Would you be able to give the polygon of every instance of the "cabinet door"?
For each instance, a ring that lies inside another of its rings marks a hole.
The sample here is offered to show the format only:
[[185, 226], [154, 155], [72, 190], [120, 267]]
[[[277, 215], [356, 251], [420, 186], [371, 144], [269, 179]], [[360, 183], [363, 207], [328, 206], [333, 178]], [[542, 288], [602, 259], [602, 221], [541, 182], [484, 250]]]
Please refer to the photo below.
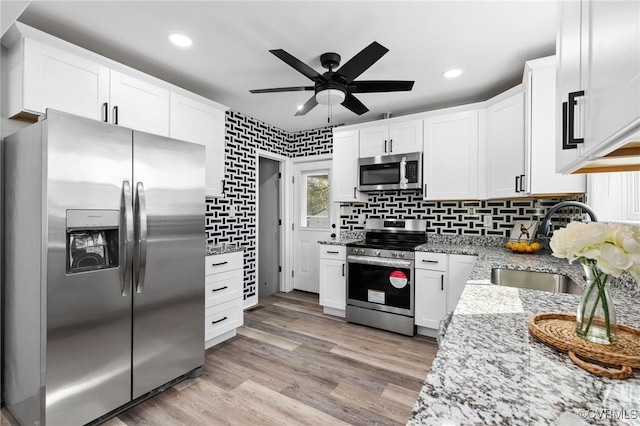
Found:
[[[42, 44], [30, 39], [22, 38], [22, 55], [20, 55], [21, 48], [15, 48], [10, 54], [10, 78], [12, 82], [9, 88], [10, 117], [23, 112], [44, 114], [46, 109], [50, 108], [97, 120], [105, 120], [103, 103], [108, 102], [109, 78], [109, 69], [91, 61], [56, 48]], [[19, 73], [22, 69], [22, 76], [17, 76], [13, 73]]]
[[582, 147], [563, 149], [563, 102], [567, 102], [568, 94], [582, 89], [581, 75], [581, 63], [583, 54], [581, 40], [582, 36], [581, 29], [581, 1], [558, 1], [559, 23], [556, 49], [557, 71], [557, 84], [555, 110], [556, 114], [555, 163], [556, 171], [561, 172], [566, 170], [574, 163], [580, 159]]
[[419, 269], [415, 269], [415, 325], [434, 329], [438, 329], [440, 321], [446, 313], [447, 276], [445, 272]]
[[589, 154], [612, 148], [617, 141], [625, 139], [623, 134], [640, 128], [640, 1], [619, 1], [611, 2], [593, 1], [583, 2], [588, 4], [586, 18], [583, 13], [583, 25], [589, 25], [589, 52], [588, 63], [582, 62], [584, 69], [588, 66], [587, 83], [584, 88], [587, 105], [584, 144], [584, 153]]
[[418, 152], [422, 152], [423, 142], [422, 120], [415, 120], [413, 121], [403, 122], [391, 124], [389, 128], [389, 154], [397, 154]]
[[204, 103], [175, 93], [171, 93], [169, 136], [174, 138], [200, 144], [206, 146], [206, 195], [212, 197], [222, 195], [223, 182], [225, 170], [225, 112]]
[[350, 130], [352, 131], [334, 132], [333, 137], [332, 176], [332, 183], [331, 188], [333, 202], [366, 202], [368, 199], [368, 195], [357, 191], [358, 181], [358, 150], [359, 134], [358, 130]]
[[362, 158], [377, 156], [390, 154], [389, 139], [389, 125], [384, 125], [368, 127], [360, 130], [359, 157]]
[[468, 280], [470, 274], [475, 265], [477, 258], [476, 256], [449, 254], [449, 268], [447, 294], [447, 312], [455, 310], [457, 304]]
[[341, 310], [345, 310], [346, 302], [346, 279], [345, 274], [346, 262], [342, 260], [336, 260], [320, 259], [320, 275], [319, 295], [320, 305]]
[[110, 79], [111, 122], [126, 127], [162, 136], [169, 136], [169, 118], [170, 94], [168, 90], [117, 71], [111, 70]]
[[425, 187], [424, 200], [469, 200], [478, 198], [478, 111], [474, 110], [430, 118], [424, 121], [424, 143], [423, 174]]
[[487, 108], [487, 194], [489, 198], [496, 198], [517, 197], [523, 195], [525, 186], [524, 163], [524, 94], [520, 92], [492, 105]]

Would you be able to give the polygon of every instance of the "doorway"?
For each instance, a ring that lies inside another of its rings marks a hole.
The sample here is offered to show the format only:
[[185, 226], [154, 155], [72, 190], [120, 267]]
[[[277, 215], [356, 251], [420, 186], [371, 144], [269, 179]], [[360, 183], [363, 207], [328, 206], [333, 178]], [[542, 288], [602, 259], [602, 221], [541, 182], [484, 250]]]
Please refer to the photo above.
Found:
[[279, 161], [259, 156], [258, 185], [258, 295], [259, 300], [272, 295], [280, 290], [280, 270], [281, 266], [280, 257], [280, 228], [281, 224], [280, 203], [280, 178], [281, 174]]

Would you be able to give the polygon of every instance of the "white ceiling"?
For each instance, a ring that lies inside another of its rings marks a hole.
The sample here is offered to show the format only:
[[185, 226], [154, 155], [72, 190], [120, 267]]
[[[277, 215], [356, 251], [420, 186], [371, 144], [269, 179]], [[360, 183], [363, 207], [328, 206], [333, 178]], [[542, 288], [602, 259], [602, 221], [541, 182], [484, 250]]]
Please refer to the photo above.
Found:
[[[556, 1], [446, 1], [119, 1], [33, 1], [20, 18], [21, 22], [214, 100], [284, 130], [295, 131], [327, 126], [328, 107], [319, 105], [305, 116], [295, 117], [296, 108], [311, 96], [312, 92], [249, 94], [250, 89], [309, 85], [313, 83], [270, 53], [269, 49], [283, 49], [322, 73], [319, 57], [323, 52], [338, 52], [345, 62], [375, 40], [390, 51], [359, 77], [364, 80], [388, 79], [416, 81], [411, 92], [356, 94], [370, 111], [360, 117], [339, 105], [333, 107], [333, 124], [350, 124], [378, 119], [388, 112], [395, 116], [486, 99], [521, 82], [524, 61], [555, 54]], [[169, 44], [166, 35], [171, 32], [181, 32], [193, 38], [193, 47], [182, 49]], [[449, 68], [462, 68], [463, 76], [452, 80], [443, 79], [440, 74]]]

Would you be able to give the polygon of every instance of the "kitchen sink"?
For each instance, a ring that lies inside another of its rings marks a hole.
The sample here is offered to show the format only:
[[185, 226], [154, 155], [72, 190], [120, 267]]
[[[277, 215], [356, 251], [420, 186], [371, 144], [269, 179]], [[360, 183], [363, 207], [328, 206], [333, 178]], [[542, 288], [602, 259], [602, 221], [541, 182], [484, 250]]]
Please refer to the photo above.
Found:
[[491, 282], [497, 285], [554, 292], [559, 293], [582, 294], [582, 288], [567, 276], [560, 274], [552, 273], [517, 270], [502, 268], [493, 268], [491, 274]]

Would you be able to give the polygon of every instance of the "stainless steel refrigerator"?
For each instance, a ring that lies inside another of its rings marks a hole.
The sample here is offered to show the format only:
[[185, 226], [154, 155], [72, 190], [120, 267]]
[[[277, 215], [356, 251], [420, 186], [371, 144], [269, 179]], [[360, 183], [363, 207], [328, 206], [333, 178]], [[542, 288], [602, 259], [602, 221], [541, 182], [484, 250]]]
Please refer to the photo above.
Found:
[[152, 392], [177, 378], [198, 374], [204, 362], [204, 273], [205, 147], [49, 110], [44, 119], [6, 138], [4, 163], [5, 181], [5, 362], [4, 389], [6, 405], [21, 424], [85, 424]]

